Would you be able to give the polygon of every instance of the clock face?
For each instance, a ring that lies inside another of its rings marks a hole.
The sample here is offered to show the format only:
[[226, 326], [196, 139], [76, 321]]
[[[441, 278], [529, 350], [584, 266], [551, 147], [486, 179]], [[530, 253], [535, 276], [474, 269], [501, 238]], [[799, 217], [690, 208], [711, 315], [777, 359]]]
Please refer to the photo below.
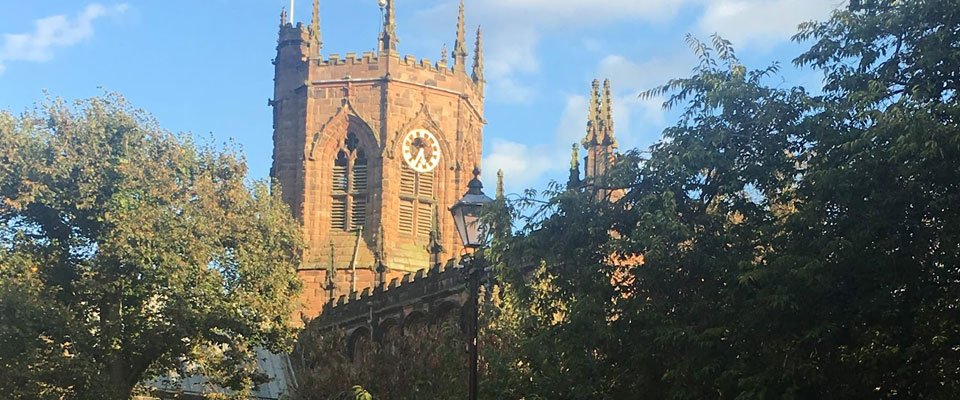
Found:
[[409, 132], [403, 139], [402, 148], [404, 160], [413, 170], [422, 173], [427, 173], [436, 168], [439, 163], [441, 155], [440, 146], [436, 137], [431, 133], [424, 129], [416, 129]]

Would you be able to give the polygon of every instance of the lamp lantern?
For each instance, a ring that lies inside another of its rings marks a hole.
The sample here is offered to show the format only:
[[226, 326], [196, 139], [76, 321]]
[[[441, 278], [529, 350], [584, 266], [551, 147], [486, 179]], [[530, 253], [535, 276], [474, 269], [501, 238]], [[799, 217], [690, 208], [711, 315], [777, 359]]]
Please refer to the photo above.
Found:
[[468, 189], [464, 196], [453, 205], [450, 210], [453, 216], [456, 228], [464, 246], [471, 249], [478, 249], [483, 243], [483, 237], [484, 233], [480, 223], [480, 213], [483, 206], [494, 200], [484, 194], [482, 190], [483, 186], [479, 178], [480, 170], [475, 167], [473, 173], [474, 176], [468, 184]]

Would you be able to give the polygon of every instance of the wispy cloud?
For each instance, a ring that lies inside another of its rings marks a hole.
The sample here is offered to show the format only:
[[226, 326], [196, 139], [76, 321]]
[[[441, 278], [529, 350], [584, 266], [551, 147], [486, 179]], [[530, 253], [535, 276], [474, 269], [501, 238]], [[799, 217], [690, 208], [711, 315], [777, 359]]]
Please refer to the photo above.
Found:
[[705, 34], [718, 33], [739, 47], [752, 46], [769, 47], [788, 40], [797, 30], [798, 23], [813, 20], [824, 20], [829, 16], [831, 11], [846, 4], [846, 0], [715, 0], [707, 3], [698, 22], [699, 29]]
[[[540, 96], [534, 77], [541, 73], [540, 46], [543, 39], [556, 32], [590, 28], [607, 24], [630, 21], [677, 25], [681, 35], [685, 31], [705, 36], [716, 32], [733, 41], [736, 48], [766, 49], [787, 42], [801, 21], [827, 18], [832, 10], [844, 4], [845, 0], [473, 0], [468, 3], [468, 17], [484, 25], [490, 100], [502, 103], [528, 103]], [[595, 65], [595, 76], [613, 80], [614, 114], [617, 136], [623, 149], [645, 146], [654, 140], [667, 123], [668, 113], [662, 109], [663, 98], [639, 99], [637, 94], [674, 78], [687, 76], [696, 61], [677, 37], [677, 51], [661, 54], [631, 55], [586, 37], [583, 46], [590, 51], [603, 55]], [[570, 152], [570, 144], [583, 138], [587, 115], [589, 86], [585, 86], [582, 92], [568, 96], [553, 138], [532, 145], [511, 140], [493, 139], [484, 158], [484, 180], [492, 182], [496, 169], [504, 169], [508, 191], [539, 183], [547, 176], [563, 178]], [[431, 18], [447, 18], [455, 13], [453, 1], [431, 9]]]
[[4, 71], [6, 63], [11, 61], [44, 62], [53, 59], [55, 49], [66, 47], [77, 44], [92, 37], [94, 33], [93, 22], [101, 17], [122, 14], [128, 9], [128, 5], [124, 4], [108, 6], [95, 3], [88, 5], [78, 14], [72, 17], [65, 15], [57, 15], [41, 18], [34, 21], [34, 31], [26, 33], [10, 33], [2, 35], [2, 45], [0, 45], [0, 74]]
[[[483, 26], [486, 62], [486, 75], [492, 100], [508, 104], [529, 103], [537, 97], [537, 88], [528, 82], [541, 71], [539, 47], [544, 37], [554, 32], [598, 26], [605, 23], [630, 20], [649, 21], [671, 20], [685, 3], [698, 0], [470, 0], [467, 5], [468, 24], [472, 26], [479, 24]], [[444, 1], [421, 12], [418, 16], [425, 24], [436, 25], [434, 21], [450, 21], [456, 14], [456, 2]]]

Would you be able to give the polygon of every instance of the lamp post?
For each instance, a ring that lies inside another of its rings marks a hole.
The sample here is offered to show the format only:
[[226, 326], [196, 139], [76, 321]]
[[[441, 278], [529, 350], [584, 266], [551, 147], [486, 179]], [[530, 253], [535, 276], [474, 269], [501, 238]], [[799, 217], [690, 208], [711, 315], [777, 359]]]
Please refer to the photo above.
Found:
[[[453, 216], [457, 231], [460, 236], [464, 246], [469, 249], [478, 250], [483, 244], [485, 234], [480, 223], [480, 213], [483, 206], [493, 200], [482, 192], [483, 186], [479, 179], [480, 172], [478, 168], [474, 168], [473, 178], [468, 184], [468, 189], [464, 196], [450, 209]], [[469, 400], [476, 400], [478, 395], [478, 347], [479, 303], [478, 299], [481, 274], [484, 266], [482, 257], [478, 251], [476, 256], [466, 262], [466, 268], [469, 310], [468, 332], [469, 382]]]

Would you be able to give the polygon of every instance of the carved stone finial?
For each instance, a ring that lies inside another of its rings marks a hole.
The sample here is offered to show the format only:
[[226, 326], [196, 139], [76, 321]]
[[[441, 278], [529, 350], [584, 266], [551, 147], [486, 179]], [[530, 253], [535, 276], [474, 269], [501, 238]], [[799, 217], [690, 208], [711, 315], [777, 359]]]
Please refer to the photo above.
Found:
[[457, 28], [457, 36], [453, 52], [455, 67], [455, 71], [465, 72], [465, 65], [467, 54], [465, 39], [465, 13], [463, 0], [460, 0], [459, 5], [459, 10]]
[[573, 189], [580, 186], [581, 181], [579, 168], [580, 164], [579, 157], [579, 149], [577, 143], [573, 143], [572, 146], [569, 175], [567, 185], [567, 189]]
[[313, 0], [313, 14], [310, 18], [310, 28], [306, 30], [310, 36], [310, 58], [316, 59], [320, 59], [320, 51], [323, 47], [323, 36], [320, 32], [320, 0]]
[[374, 254], [375, 263], [374, 270], [376, 274], [377, 286], [381, 291], [386, 284], [386, 275], [387, 269], [385, 263], [385, 252], [383, 230], [383, 225], [379, 223], [376, 239], [377, 248]]
[[613, 99], [610, 80], [605, 78], [604, 83], [603, 96], [601, 113], [603, 134], [603, 143], [617, 147], [617, 143], [614, 133], [614, 124], [612, 112], [612, 105]]
[[442, 47], [440, 63], [446, 65], [448, 62], [448, 50], [447, 45], [445, 42]]
[[599, 114], [601, 106], [600, 82], [596, 78], [592, 83], [591, 95], [588, 106], [589, 111], [588, 115], [587, 130], [586, 137], [583, 139], [582, 144], [585, 149], [589, 149], [590, 146], [596, 142], [598, 136], [601, 123]]
[[579, 151], [578, 146], [575, 142], [572, 146], [572, 150], [570, 168], [573, 169], [578, 169], [579, 167]]
[[477, 27], [476, 37], [472, 78], [476, 84], [481, 85], [484, 83], [483, 64], [482, 35], [482, 30], [480, 26]]
[[311, 24], [309, 29], [309, 33], [311, 49], [311, 57], [315, 58], [319, 58], [323, 43], [320, 27], [319, 0], [314, 0], [312, 13]]
[[335, 247], [332, 239], [329, 244], [330, 248], [330, 258], [325, 280], [326, 288], [328, 291], [328, 298], [332, 301], [336, 287], [335, 278], [336, 274], [335, 257]]
[[496, 199], [504, 199], [504, 173], [502, 169], [499, 169], [497, 173], [496, 195]]
[[386, 0], [382, 2], [384, 11], [384, 24], [380, 39], [380, 51], [388, 54], [393, 53], [397, 53], [397, 45], [399, 41], [396, 32], [396, 20], [394, 0]]
[[280, 26], [281, 28], [286, 25], [287, 19], [287, 14], [286, 9], [285, 7], [281, 7], [280, 20]]

